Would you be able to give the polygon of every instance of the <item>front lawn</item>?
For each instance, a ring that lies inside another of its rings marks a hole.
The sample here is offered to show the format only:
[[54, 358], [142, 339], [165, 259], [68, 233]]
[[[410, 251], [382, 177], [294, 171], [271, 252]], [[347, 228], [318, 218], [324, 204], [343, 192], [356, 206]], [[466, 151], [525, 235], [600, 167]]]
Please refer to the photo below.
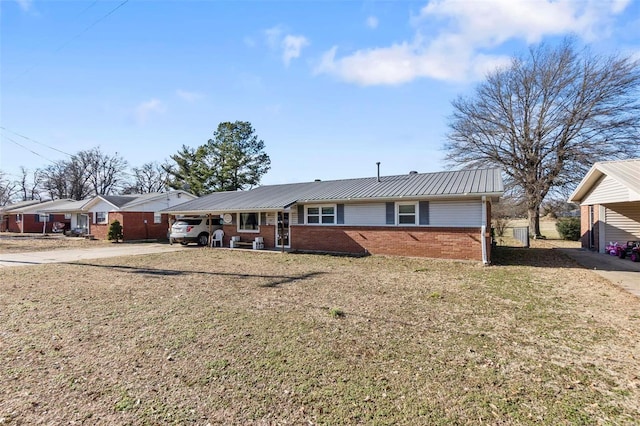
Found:
[[[224, 250], [191, 247], [175, 253], [85, 261], [77, 263], [0, 269], [0, 424], [260, 424], [633, 424], [640, 416], [640, 301], [549, 248], [528, 251], [526, 266], [482, 266], [477, 263], [386, 257], [355, 258]], [[498, 248], [497, 260], [512, 265], [523, 249]]]

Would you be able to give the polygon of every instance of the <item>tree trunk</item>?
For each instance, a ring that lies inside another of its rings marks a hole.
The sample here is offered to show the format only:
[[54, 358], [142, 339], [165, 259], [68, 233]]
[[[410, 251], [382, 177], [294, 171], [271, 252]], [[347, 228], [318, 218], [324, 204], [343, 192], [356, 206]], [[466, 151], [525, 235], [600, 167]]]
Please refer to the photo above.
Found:
[[529, 234], [533, 236], [534, 240], [539, 238], [542, 237], [540, 230], [539, 212], [539, 208], [528, 208], [528, 214]]

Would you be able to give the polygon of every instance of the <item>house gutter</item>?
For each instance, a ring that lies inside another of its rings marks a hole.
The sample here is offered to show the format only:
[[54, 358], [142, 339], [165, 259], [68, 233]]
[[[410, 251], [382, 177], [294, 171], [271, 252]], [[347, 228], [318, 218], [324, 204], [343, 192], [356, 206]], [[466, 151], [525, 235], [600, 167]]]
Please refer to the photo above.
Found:
[[482, 261], [484, 265], [488, 265], [490, 262], [488, 258], [488, 251], [486, 234], [487, 230], [486, 228], [487, 218], [487, 197], [483, 195], [482, 200], [482, 214], [481, 239], [482, 257]]

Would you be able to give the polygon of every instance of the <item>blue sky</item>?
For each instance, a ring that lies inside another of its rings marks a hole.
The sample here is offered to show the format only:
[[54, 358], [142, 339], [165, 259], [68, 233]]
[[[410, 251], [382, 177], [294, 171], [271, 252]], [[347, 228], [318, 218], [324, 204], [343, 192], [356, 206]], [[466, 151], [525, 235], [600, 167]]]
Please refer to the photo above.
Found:
[[88, 0], [83, 1], [1, 0], [0, 5], [0, 127], [0, 169], [16, 179], [21, 165], [32, 171], [68, 157], [64, 154], [99, 146], [105, 153], [122, 155], [134, 167], [150, 161], [162, 162], [184, 145], [197, 147], [211, 138], [220, 121], [250, 121], [272, 159], [272, 168], [261, 180], [265, 184], [375, 176], [377, 160], [384, 175], [445, 170], [442, 151], [453, 98], [470, 94], [488, 70], [505, 63], [512, 54], [524, 53], [530, 44], [545, 41], [553, 43], [570, 33], [599, 53], [618, 52], [640, 58], [640, 7], [639, 0], [560, 0], [314, 1], [214, 1]]

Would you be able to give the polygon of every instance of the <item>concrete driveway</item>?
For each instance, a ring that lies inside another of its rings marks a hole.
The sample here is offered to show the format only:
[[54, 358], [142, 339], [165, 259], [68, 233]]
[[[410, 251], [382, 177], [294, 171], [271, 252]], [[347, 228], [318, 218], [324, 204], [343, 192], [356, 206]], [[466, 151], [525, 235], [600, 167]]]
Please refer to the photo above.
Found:
[[154, 243], [145, 243], [143, 244], [118, 244], [110, 246], [76, 249], [66, 249], [17, 253], [0, 253], [0, 268], [24, 266], [53, 263], [73, 262], [81, 260], [147, 254], [170, 252], [186, 249], [179, 245], [174, 245]]
[[581, 265], [591, 270], [599, 275], [629, 292], [640, 297], [640, 262], [632, 262], [628, 259], [620, 259], [614, 256], [594, 252], [582, 249], [577, 249], [559, 248], [559, 250], [575, 260]]

